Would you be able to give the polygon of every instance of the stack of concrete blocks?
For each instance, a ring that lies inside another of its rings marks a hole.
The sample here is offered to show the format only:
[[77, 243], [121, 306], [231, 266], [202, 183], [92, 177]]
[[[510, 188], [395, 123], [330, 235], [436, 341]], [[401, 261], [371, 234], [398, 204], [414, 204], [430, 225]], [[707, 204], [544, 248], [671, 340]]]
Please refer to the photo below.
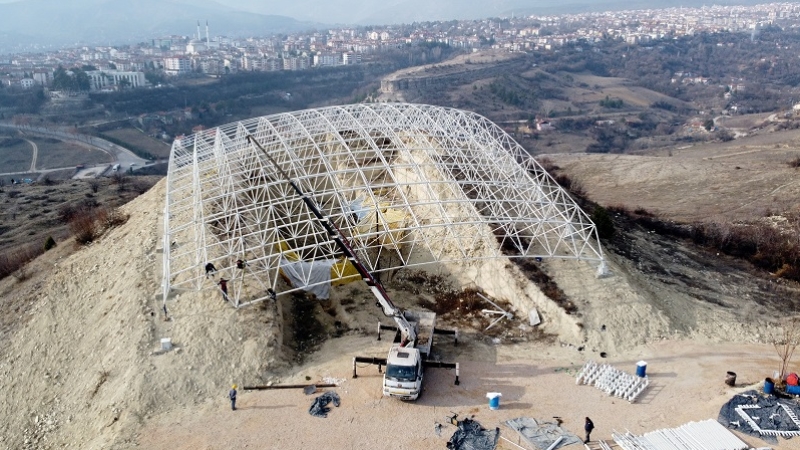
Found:
[[598, 364], [593, 361], [587, 361], [578, 374], [576, 378], [576, 384], [593, 385], [610, 395], [625, 399], [630, 402], [634, 402], [637, 397], [642, 393], [649, 384], [649, 380], [646, 376], [642, 377], [635, 376], [619, 370], [608, 364]]

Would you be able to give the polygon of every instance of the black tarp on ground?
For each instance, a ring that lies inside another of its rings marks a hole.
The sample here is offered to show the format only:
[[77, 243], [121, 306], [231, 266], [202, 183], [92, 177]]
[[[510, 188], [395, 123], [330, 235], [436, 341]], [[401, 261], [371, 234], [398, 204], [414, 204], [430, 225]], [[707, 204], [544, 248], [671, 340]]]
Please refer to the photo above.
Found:
[[765, 430], [800, 431], [798, 427], [778, 403], [782, 403], [791, 409], [796, 415], [800, 416], [800, 405], [795, 399], [779, 398], [774, 395], [764, 394], [755, 390], [751, 390], [736, 395], [721, 408], [718, 420], [723, 425], [749, 435], [757, 437], [773, 445], [778, 443], [776, 436], [762, 435], [754, 429], [736, 412], [736, 408], [742, 405], [756, 405], [760, 408], [748, 409], [744, 410], [760, 428]]
[[327, 413], [330, 412], [331, 408], [327, 406], [332, 401], [335, 407], [340, 407], [340, 400], [339, 395], [332, 391], [328, 391], [317, 397], [314, 401], [309, 410], [310, 414], [317, 417], [327, 417]]
[[447, 444], [447, 448], [453, 450], [495, 450], [500, 435], [499, 428], [492, 430], [486, 430], [476, 421], [468, 418], [457, 422], [457, 428]]

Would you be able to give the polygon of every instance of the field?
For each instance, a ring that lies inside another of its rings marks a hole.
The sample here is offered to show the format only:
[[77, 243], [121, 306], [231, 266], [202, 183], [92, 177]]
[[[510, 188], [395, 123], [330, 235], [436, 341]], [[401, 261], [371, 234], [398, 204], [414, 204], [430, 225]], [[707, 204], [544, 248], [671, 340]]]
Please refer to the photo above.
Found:
[[71, 167], [81, 164], [89, 165], [103, 163], [111, 163], [112, 157], [108, 154], [95, 148], [70, 142], [44, 137], [29, 137], [38, 147], [38, 154], [36, 168], [40, 170], [45, 169], [49, 169]]
[[32, 154], [32, 146], [27, 142], [18, 138], [0, 137], [0, 172], [22, 172], [30, 169]]
[[800, 212], [797, 202], [800, 192], [798, 169], [789, 166], [788, 162], [800, 156], [800, 131], [793, 130], [752, 136], [724, 143], [719, 142], [679, 147], [668, 152], [661, 150], [653, 155], [543, 155], [560, 167], [582, 186], [592, 199], [606, 206], [622, 205], [631, 208], [641, 208], [664, 217], [681, 222], [708, 221], [737, 221], [759, 218], [773, 214]]
[[160, 159], [169, 157], [169, 153], [171, 149], [170, 145], [148, 136], [136, 129], [131, 127], [124, 127], [99, 133], [101, 137], [108, 137], [113, 142], [120, 141], [124, 143], [124, 147], [128, 148], [136, 153], [146, 152]]
[[603, 77], [586, 74], [571, 74], [577, 86], [566, 91], [571, 101], [580, 104], [595, 104], [607, 97], [621, 99], [625, 104], [642, 108], [648, 108], [655, 102], [662, 101], [687, 107], [683, 102], [651, 90], [636, 86], [626, 79], [611, 77]]

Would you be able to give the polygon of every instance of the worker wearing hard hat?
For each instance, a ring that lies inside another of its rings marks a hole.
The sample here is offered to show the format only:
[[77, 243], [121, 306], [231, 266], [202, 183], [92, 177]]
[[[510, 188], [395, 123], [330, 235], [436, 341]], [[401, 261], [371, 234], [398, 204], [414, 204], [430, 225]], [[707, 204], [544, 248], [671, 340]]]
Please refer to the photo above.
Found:
[[231, 389], [229, 392], [228, 396], [231, 402], [231, 409], [235, 411], [236, 409], [237, 384], [233, 384]]

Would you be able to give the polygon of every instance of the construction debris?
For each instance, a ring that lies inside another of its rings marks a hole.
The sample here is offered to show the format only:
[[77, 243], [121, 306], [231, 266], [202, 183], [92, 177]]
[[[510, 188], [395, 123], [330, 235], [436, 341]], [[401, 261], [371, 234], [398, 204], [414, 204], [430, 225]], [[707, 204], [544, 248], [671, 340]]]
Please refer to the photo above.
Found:
[[719, 421], [730, 428], [734, 428], [743, 433], [758, 437], [771, 444], [778, 444], [777, 436], [788, 438], [794, 436], [800, 436], [800, 419], [798, 415], [800, 411], [800, 405], [793, 399], [782, 399], [772, 395], [764, 395], [757, 391], [751, 390], [736, 395], [720, 409]]
[[485, 430], [477, 421], [467, 418], [462, 421], [458, 421], [456, 430], [446, 445], [448, 449], [455, 450], [494, 450], [500, 437], [499, 427], [493, 430]]
[[305, 391], [310, 388], [314, 388], [311, 393], [315, 392], [317, 388], [333, 388], [339, 386], [336, 384], [314, 384], [310, 385], [306, 384], [293, 384], [291, 385], [266, 385], [244, 386], [243, 385], [242, 390], [267, 390], [290, 389], [303, 389], [305, 393]]
[[548, 422], [538, 422], [536, 419], [524, 417], [507, 420], [505, 424], [519, 433], [520, 436], [534, 448], [555, 450], [555, 449], [569, 445], [581, 443], [581, 439], [577, 436], [562, 429], [558, 423]]
[[332, 409], [326, 405], [333, 402], [334, 406], [339, 407], [340, 405], [340, 400], [339, 395], [332, 391], [328, 391], [316, 398], [308, 411], [312, 416], [326, 418], [328, 412]]
[[697, 449], [710, 450], [742, 450], [750, 448], [747, 444], [742, 441], [717, 421], [710, 419], [702, 422], [690, 422], [677, 428], [657, 430], [640, 436], [635, 436], [629, 432], [625, 433], [612, 432], [612, 438], [624, 450], [646, 449], [655, 450], [693, 450]]

